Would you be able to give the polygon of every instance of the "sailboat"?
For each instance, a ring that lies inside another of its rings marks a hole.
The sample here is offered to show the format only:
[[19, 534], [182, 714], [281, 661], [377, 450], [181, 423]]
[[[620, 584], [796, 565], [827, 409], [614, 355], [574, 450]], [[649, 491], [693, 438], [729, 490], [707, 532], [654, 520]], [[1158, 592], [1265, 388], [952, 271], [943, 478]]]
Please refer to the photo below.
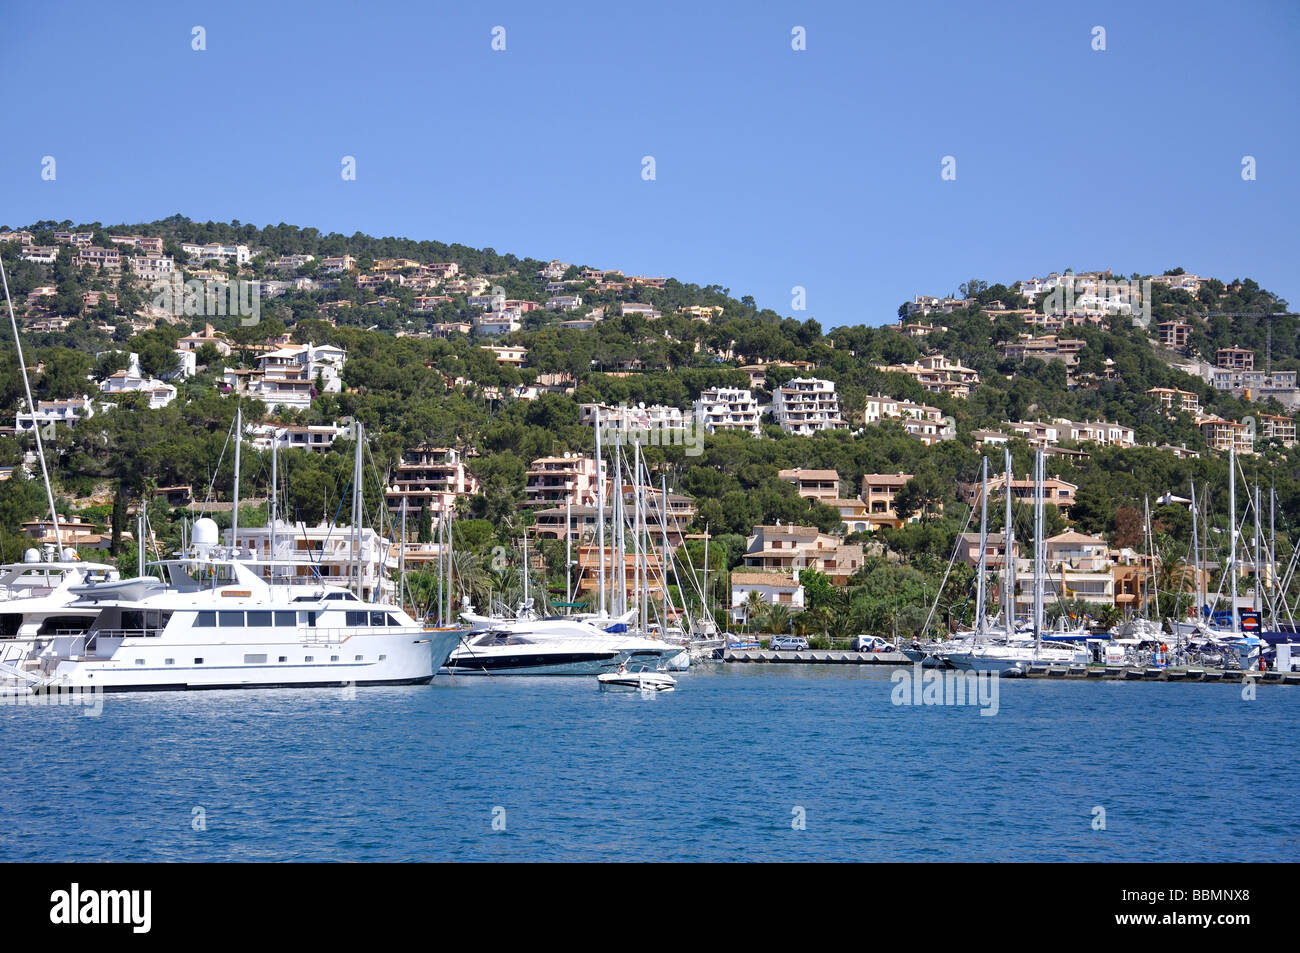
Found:
[[[1043, 451], [1039, 450], [1035, 455], [1034, 487], [1035, 491], [1034, 590], [1032, 627], [1033, 641], [1029, 642], [1015, 638], [1013, 599], [1007, 599], [1005, 639], [1000, 645], [986, 641], [977, 636], [970, 650], [945, 655], [949, 662], [959, 669], [993, 672], [1004, 675], [1026, 674], [1030, 665], [1041, 664], [1068, 665], [1089, 663], [1092, 654], [1084, 647], [1043, 645], [1046, 632], [1044, 608], [1045, 557], [1043, 484], [1045, 467]], [[1008, 580], [1014, 580], [1014, 563], [1008, 540], [1006, 564]], [[986, 539], [986, 509], [981, 515], [981, 541]], [[977, 629], [981, 627], [982, 612], [977, 617]], [[1007, 482], [1009, 491], [1010, 473], [1008, 468]], [[1006, 526], [1009, 532], [1011, 524], [1009, 519]]]

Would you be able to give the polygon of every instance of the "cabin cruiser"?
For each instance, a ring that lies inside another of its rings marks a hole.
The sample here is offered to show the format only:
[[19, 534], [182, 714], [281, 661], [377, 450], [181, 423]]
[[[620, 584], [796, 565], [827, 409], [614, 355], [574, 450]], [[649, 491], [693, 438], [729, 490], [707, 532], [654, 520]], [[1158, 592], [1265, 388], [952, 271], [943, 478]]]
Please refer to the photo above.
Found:
[[477, 615], [467, 609], [461, 611], [460, 618], [471, 626], [471, 630], [446, 661], [445, 670], [452, 674], [529, 675], [588, 675], [615, 670], [620, 664], [631, 663], [649, 665], [655, 668], [667, 667], [685, 650], [682, 646], [654, 638], [641, 637], [627, 631], [627, 621], [622, 617], [599, 620], [570, 617], [506, 619]]
[[233, 558], [216, 546], [217, 526], [210, 518], [196, 521], [191, 554], [149, 564], [166, 578], [93, 579], [68, 588], [74, 597], [66, 611], [95, 614], [89, 626], [48, 632], [20, 659], [13, 660], [3, 674], [33, 692], [71, 689], [121, 691], [396, 684], [427, 684], [464, 633], [464, 629], [427, 630], [398, 607], [360, 602], [350, 590], [321, 584], [270, 584], [250, 561]]
[[597, 676], [598, 687], [602, 691], [635, 691], [650, 693], [673, 691], [676, 686], [676, 681], [672, 676], [658, 672], [638, 671], [630, 672], [621, 664], [617, 671], [604, 673]]

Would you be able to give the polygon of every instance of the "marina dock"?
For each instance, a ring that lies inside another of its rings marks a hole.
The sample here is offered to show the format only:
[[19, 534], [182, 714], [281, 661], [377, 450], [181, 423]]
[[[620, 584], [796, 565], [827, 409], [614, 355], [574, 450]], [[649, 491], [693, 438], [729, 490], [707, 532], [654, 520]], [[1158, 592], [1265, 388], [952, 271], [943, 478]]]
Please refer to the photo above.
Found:
[[[1257, 671], [1245, 672], [1238, 669], [1224, 669], [1193, 667], [1115, 666], [1090, 665], [1086, 666], [1031, 665], [1025, 674], [1017, 677], [1056, 679], [1083, 681], [1122, 681], [1232, 683], [1241, 684], [1248, 680], [1267, 685], [1300, 685], [1300, 672]], [[870, 653], [841, 650], [781, 651], [754, 649], [732, 650], [726, 649], [722, 661], [729, 663], [871, 665], [910, 666], [914, 663], [900, 652]]]

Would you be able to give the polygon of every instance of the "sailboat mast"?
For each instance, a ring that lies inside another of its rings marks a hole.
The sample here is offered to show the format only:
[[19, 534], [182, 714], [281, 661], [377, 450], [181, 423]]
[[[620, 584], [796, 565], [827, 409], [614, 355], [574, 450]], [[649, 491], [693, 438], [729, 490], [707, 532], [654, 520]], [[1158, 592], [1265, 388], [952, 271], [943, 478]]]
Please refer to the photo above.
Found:
[[352, 548], [352, 556], [354, 563], [355, 594], [358, 600], [364, 601], [362, 586], [362, 567], [360, 547], [361, 499], [362, 450], [364, 426], [359, 421], [356, 425], [356, 444], [354, 450], [353, 488], [351, 528]]
[[[566, 576], [566, 602], [573, 603], [572, 582], [572, 536], [571, 497], [567, 497], [566, 502], [566, 558], [565, 562]], [[566, 606], [566, 614], [570, 614], [572, 610], [571, 606]], [[599, 461], [597, 471], [599, 480]]]
[[237, 406], [237, 410], [235, 430], [234, 469], [231, 541], [232, 550], [237, 552], [238, 546], [239, 492], [240, 488], [240, 472], [241, 458], [240, 454], [242, 439], [242, 408]]
[[52, 491], [52, 487], [44, 455], [36, 405], [33, 398], [22, 349], [21, 341], [3, 264], [0, 260], [0, 278], [3, 282], [5, 297], [14, 337], [17, 361], [23, 381], [28, 409], [32, 415], [32, 431], [35, 438], [37, 458], [40, 464], [44, 486], [50, 511], [56, 549], [62, 549], [62, 540], [59, 522]]
[[1035, 648], [1036, 654], [1040, 648], [1044, 618], [1043, 591], [1043, 579], [1045, 556], [1043, 538], [1043, 491], [1044, 453], [1040, 450], [1036, 452], [1035, 469], [1035, 548], [1034, 571], [1034, 614]]
[[669, 586], [668, 577], [671, 560], [668, 537], [667, 510], [668, 493], [666, 485], [666, 475], [661, 473], [660, 523], [661, 527], [661, 574], [664, 624], [667, 628], [670, 604], [669, 599]]
[[1012, 504], [1012, 460], [1010, 451], [1008, 447], [1004, 450], [1005, 458], [1005, 485], [1004, 552], [1004, 617], [1006, 625], [1006, 632], [1008, 643], [1014, 635], [1015, 613], [1014, 594], [1016, 562], [1013, 554], [1015, 546], [1014, 542]]
[[987, 525], [988, 509], [987, 505], [988, 491], [988, 458], [982, 458], [981, 475], [981, 499], [980, 548], [977, 569], [977, 590], [975, 628], [975, 635], [977, 639], [983, 635], [985, 620], [985, 580], [987, 565]]
[[1192, 521], [1192, 546], [1194, 581], [1195, 610], [1199, 615], [1199, 609], [1203, 601], [1201, 589], [1200, 554], [1198, 527], [1199, 514], [1194, 481], [1191, 481]]
[[599, 404], [595, 412], [595, 445], [597, 492], [598, 562], [598, 574], [597, 583], [599, 616], [604, 617], [607, 609], [606, 596], [606, 545], [605, 522], [606, 493], [605, 488], [605, 466], [602, 453], [602, 443]]
[[1231, 629], [1234, 633], [1239, 631], [1237, 602], [1238, 598], [1237, 570], [1237, 535], [1236, 512], [1236, 479], [1235, 446], [1231, 446], [1229, 453], [1230, 476], [1229, 487], [1229, 495], [1231, 551], [1229, 564], [1231, 568]]
[[[277, 455], [279, 430], [273, 426], [272, 433], [272, 465], [271, 488], [269, 515], [269, 559], [274, 561], [276, 552], [276, 527], [278, 506], [277, 485], [278, 480]], [[270, 574], [273, 585], [275, 576], [275, 568], [273, 564], [270, 568]]]

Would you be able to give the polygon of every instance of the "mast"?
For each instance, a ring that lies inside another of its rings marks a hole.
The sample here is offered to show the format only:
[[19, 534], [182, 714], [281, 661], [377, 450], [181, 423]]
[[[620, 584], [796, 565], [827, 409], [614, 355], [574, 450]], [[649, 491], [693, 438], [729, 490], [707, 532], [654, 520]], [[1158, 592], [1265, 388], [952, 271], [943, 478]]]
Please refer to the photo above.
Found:
[[1194, 480], [1191, 482], [1192, 512], [1192, 552], [1193, 558], [1195, 611], [1198, 618], [1203, 600], [1201, 590], [1200, 554], [1200, 548], [1198, 530], [1198, 508]]
[[269, 557], [272, 562], [270, 573], [272, 584], [274, 584], [275, 568], [273, 563], [276, 552], [276, 526], [278, 505], [277, 486], [278, 477], [277, 460], [278, 438], [279, 430], [273, 426], [272, 433], [272, 466], [271, 489], [269, 516]]
[[361, 495], [362, 451], [364, 425], [357, 421], [356, 426], [356, 444], [354, 450], [352, 515], [351, 537], [352, 541], [352, 556], [354, 563], [355, 594], [358, 600], [363, 600], [361, 549], [360, 551]]
[[1238, 597], [1237, 568], [1237, 548], [1235, 443], [1229, 450], [1230, 475], [1229, 492], [1231, 551], [1229, 564], [1231, 568], [1231, 629], [1234, 633], [1239, 632], [1237, 601]]
[[1008, 643], [1013, 639], [1015, 619], [1014, 591], [1016, 562], [1014, 556], [1014, 542], [1012, 504], [1012, 460], [1009, 448], [1004, 448], [1005, 460], [1005, 509], [1004, 532], [1004, 618], [1006, 625], [1006, 635]]
[[[572, 536], [571, 497], [566, 497], [566, 600], [567, 604], [573, 602], [571, 569], [572, 565]], [[571, 614], [572, 606], [566, 606], [566, 614]], [[599, 460], [597, 464], [598, 478], [599, 483]]]
[[40, 428], [37, 423], [37, 407], [33, 399], [22, 349], [21, 341], [2, 260], [0, 260], [0, 278], [3, 282], [5, 297], [14, 337], [17, 359], [25, 390], [27, 406], [32, 414], [32, 431], [35, 437], [36, 453], [40, 464], [44, 486], [50, 511], [56, 550], [62, 550], [62, 540], [59, 522], [52, 491], [52, 487], [44, 455]]
[[980, 551], [977, 566], [977, 587], [975, 629], [975, 638], [979, 639], [984, 632], [986, 608], [985, 579], [987, 564], [987, 517], [988, 513], [987, 502], [988, 491], [987, 478], [988, 465], [987, 458], [982, 458], [981, 477], [981, 500]]
[[523, 537], [522, 545], [523, 553], [523, 564], [522, 568], [523, 580], [523, 603], [526, 608], [529, 602], [529, 571], [528, 558], [527, 535], [525, 530]]
[[613, 552], [611, 566], [615, 572], [612, 597], [614, 614], [621, 615], [626, 611], [626, 562], [624, 548], [623, 516], [624, 502], [623, 496], [621, 443], [615, 442], [614, 481], [611, 488], [614, 492], [612, 535]]
[[[703, 580], [704, 586], [703, 596], [704, 612], [707, 619], [712, 623], [713, 619], [709, 599], [709, 583], [708, 579], [709, 569], [709, 545], [711, 533], [709, 524], [706, 522], [705, 535]], [[712, 632], [711, 627], [703, 631]]]
[[447, 618], [446, 623], [448, 627], [455, 627], [457, 616], [455, 604], [453, 587], [454, 569], [454, 506], [448, 506], [445, 516], [445, 546], [447, 557], [446, 588], [446, 606]]
[[595, 411], [595, 445], [597, 488], [598, 559], [598, 577], [597, 581], [598, 601], [598, 615], [604, 617], [607, 611], [606, 596], [605, 506], [606, 502], [605, 485], [605, 466], [603, 460], [599, 403]]
[[234, 478], [232, 516], [232, 534], [231, 539], [232, 553], [238, 553], [238, 528], [239, 506], [240, 472], [241, 457], [240, 452], [242, 440], [242, 408], [237, 406], [234, 461]]
[[[399, 606], [405, 609], [406, 595], [406, 581], [405, 560], [407, 541], [407, 497], [403, 495], [401, 503], [401, 531], [399, 557]], [[412, 608], [416, 608], [413, 603]]]
[[669, 588], [668, 575], [670, 563], [667, 516], [667, 498], [666, 475], [661, 472], [661, 490], [660, 513], [661, 535], [661, 575], [664, 621], [665, 630], [667, 628], [669, 611]]
[[1045, 556], [1043, 538], [1043, 490], [1044, 454], [1041, 450], [1036, 452], [1035, 467], [1035, 546], [1034, 569], [1034, 612], [1035, 654], [1041, 649], [1041, 642], [1043, 622], [1043, 578]]

